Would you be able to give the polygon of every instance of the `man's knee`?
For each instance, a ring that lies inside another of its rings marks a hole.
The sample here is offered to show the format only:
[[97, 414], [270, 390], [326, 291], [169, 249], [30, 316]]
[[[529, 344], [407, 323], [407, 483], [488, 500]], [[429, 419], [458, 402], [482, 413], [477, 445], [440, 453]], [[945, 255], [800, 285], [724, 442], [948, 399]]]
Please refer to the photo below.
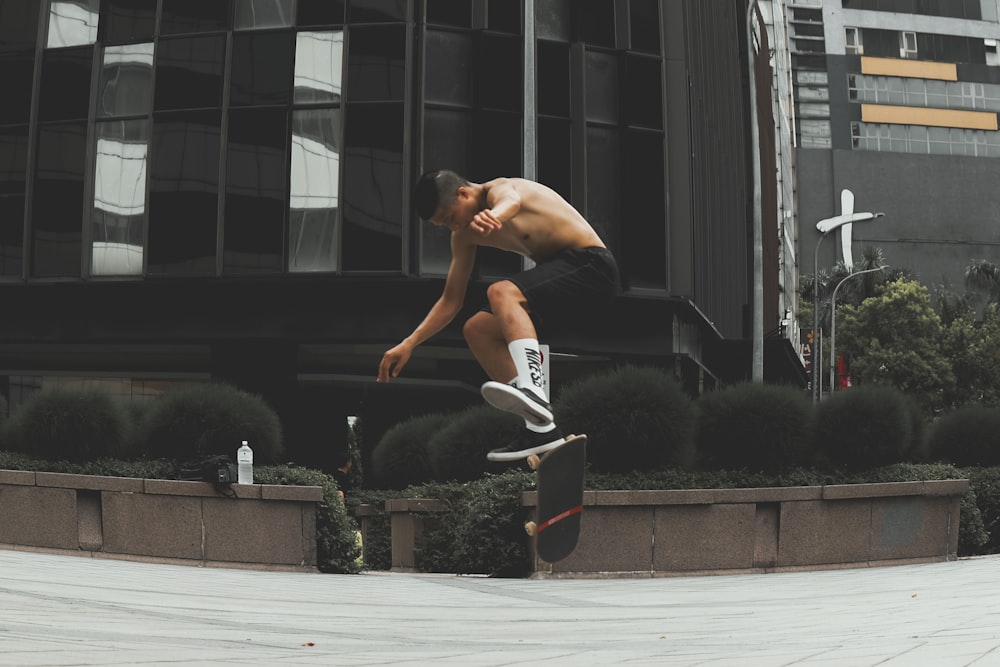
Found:
[[514, 302], [522, 304], [525, 302], [525, 298], [519, 287], [509, 280], [501, 280], [490, 285], [487, 289], [487, 297], [491, 305], [495, 307], [499, 303], [505, 303]]
[[475, 342], [491, 336], [494, 329], [499, 330], [499, 327], [493, 314], [485, 311], [480, 311], [468, 319], [463, 326], [463, 334], [467, 342]]

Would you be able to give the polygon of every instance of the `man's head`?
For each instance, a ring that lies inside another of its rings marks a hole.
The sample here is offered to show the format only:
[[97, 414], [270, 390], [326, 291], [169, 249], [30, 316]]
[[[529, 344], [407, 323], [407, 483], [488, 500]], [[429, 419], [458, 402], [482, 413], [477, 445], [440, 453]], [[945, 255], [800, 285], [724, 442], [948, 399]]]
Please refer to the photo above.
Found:
[[440, 212], [445, 212], [455, 205], [460, 195], [460, 189], [466, 188], [470, 185], [469, 181], [454, 171], [446, 170], [435, 170], [423, 174], [415, 185], [413, 199], [415, 208], [420, 218], [436, 224], [449, 226], [446, 220], [434, 215]]

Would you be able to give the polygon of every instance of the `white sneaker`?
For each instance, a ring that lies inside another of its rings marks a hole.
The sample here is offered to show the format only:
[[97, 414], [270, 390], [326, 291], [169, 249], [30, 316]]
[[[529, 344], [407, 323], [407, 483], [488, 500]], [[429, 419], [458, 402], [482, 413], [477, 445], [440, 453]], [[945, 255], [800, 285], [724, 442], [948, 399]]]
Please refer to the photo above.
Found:
[[505, 447], [490, 451], [487, 455], [488, 460], [498, 462], [511, 461], [528, 458], [531, 454], [540, 455], [565, 443], [565, 439], [558, 427], [546, 433], [539, 433], [525, 429], [521, 435]]
[[549, 403], [543, 400], [530, 390], [492, 381], [488, 381], [482, 385], [481, 394], [486, 401], [499, 409], [519, 415], [531, 424], [542, 427], [552, 424], [553, 418]]

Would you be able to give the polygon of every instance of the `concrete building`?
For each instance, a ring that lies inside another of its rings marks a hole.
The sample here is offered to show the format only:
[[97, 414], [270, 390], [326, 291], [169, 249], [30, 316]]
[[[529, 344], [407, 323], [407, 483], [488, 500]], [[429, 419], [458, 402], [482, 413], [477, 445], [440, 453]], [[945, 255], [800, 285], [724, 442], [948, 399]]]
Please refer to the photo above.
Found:
[[[0, 0], [0, 390], [14, 409], [33, 391], [53, 383], [99, 385], [133, 399], [155, 396], [185, 382], [223, 379], [263, 395], [281, 414], [290, 458], [315, 466], [345, 438], [347, 416], [362, 416], [367, 439], [406, 415], [476, 403], [483, 375], [463, 345], [459, 322], [420, 349], [399, 382], [377, 386], [373, 380], [382, 351], [410, 332], [439, 294], [450, 257], [446, 233], [419, 224], [409, 206], [409, 187], [426, 168], [451, 167], [477, 181], [508, 174], [537, 178], [563, 194], [591, 220], [620, 260], [625, 290], [612, 311], [587, 329], [551, 338], [553, 386], [598, 368], [632, 362], [669, 368], [692, 392], [748, 377], [751, 303], [750, 162], [745, 3], [725, 0], [229, 0]], [[769, 223], [764, 331], [777, 330], [787, 307], [776, 295], [795, 278], [779, 271], [777, 226]], [[518, 257], [483, 251], [464, 315], [479, 309], [486, 285], [523, 267]], [[765, 380], [801, 381], [802, 371], [788, 339], [769, 338]], [[763, 170], [763, 205], [773, 219], [778, 209], [775, 169]]]

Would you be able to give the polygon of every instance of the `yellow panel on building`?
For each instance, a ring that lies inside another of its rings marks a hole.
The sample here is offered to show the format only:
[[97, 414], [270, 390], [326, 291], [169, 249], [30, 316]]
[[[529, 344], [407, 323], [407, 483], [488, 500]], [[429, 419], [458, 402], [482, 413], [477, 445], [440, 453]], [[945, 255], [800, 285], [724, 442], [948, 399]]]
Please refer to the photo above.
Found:
[[958, 80], [956, 63], [948, 63], [903, 59], [867, 57], [863, 56], [861, 60], [861, 70], [862, 74], [956, 81]]
[[862, 121], [869, 123], [883, 123], [986, 130], [998, 130], [998, 120], [996, 112], [985, 112], [888, 105], [861, 104]]

